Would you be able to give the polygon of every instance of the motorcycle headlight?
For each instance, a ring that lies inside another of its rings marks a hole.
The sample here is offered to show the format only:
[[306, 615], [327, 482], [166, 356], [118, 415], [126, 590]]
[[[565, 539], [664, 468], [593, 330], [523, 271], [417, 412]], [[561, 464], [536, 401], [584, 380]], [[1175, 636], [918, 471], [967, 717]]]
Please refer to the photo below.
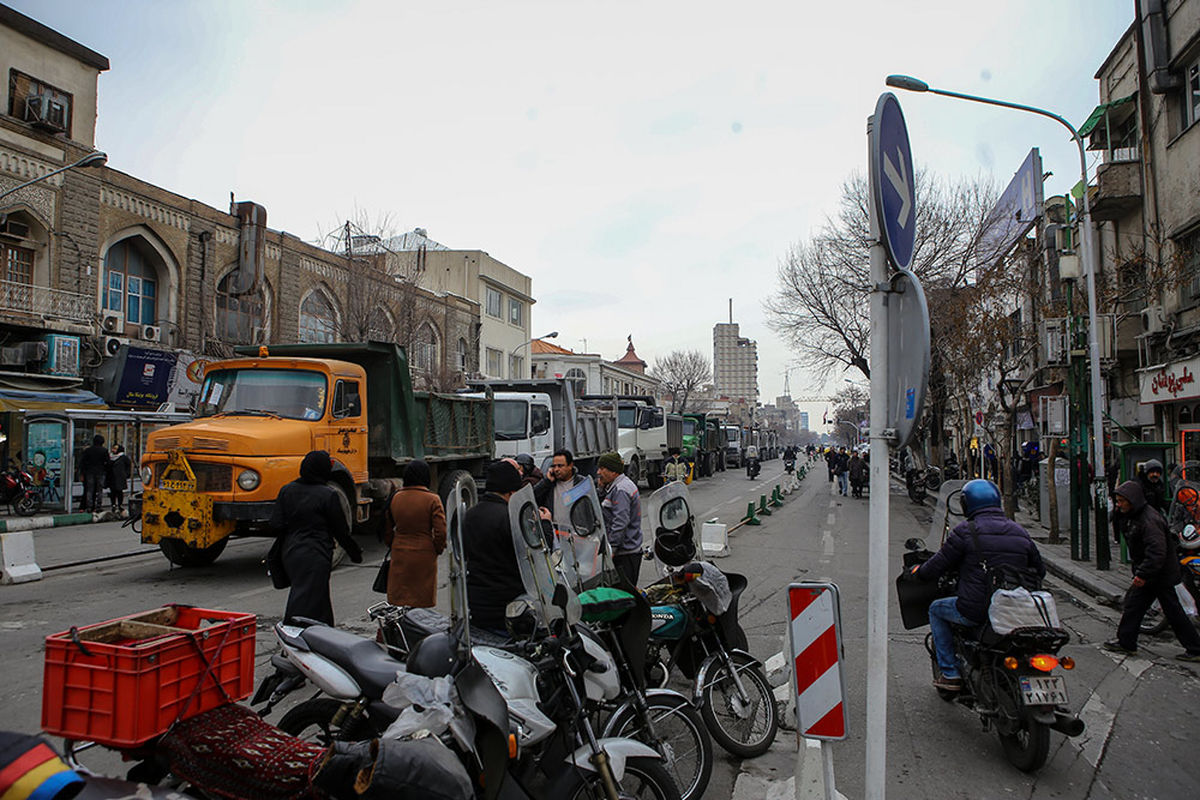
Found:
[[140, 475], [143, 486], [150, 487], [153, 480], [153, 469], [149, 466], [143, 466], [140, 471]]
[[260, 474], [253, 470], [246, 469], [239, 474], [237, 480], [238, 486], [245, 491], [251, 491], [258, 487], [260, 483]]

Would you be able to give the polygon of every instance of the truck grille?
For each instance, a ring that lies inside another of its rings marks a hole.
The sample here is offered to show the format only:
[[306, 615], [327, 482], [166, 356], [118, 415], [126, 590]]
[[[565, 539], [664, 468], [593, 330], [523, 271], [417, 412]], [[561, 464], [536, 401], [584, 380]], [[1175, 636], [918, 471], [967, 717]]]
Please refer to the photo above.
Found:
[[[232, 466], [229, 465], [195, 461], [189, 461], [190, 465], [196, 477], [196, 492], [227, 492], [232, 490]], [[186, 475], [180, 470], [173, 469], [159, 475], [159, 480], [186, 480]]]
[[229, 447], [228, 440], [197, 436], [193, 439], [192, 448], [200, 450], [223, 451], [227, 451]]
[[161, 450], [166, 450], [177, 449], [180, 445], [180, 439], [177, 435], [172, 437], [159, 437], [155, 442], [155, 447]]

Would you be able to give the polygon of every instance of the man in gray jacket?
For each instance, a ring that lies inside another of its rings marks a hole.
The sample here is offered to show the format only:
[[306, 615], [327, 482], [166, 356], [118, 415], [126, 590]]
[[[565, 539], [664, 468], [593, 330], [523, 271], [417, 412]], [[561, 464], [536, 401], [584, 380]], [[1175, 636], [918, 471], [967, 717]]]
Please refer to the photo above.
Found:
[[607, 535], [613, 554], [614, 565], [619, 573], [636, 587], [638, 583], [642, 558], [642, 543], [640, 494], [636, 485], [624, 472], [624, 463], [617, 452], [608, 452], [599, 458], [597, 472], [599, 482], [605, 491], [601, 505]]

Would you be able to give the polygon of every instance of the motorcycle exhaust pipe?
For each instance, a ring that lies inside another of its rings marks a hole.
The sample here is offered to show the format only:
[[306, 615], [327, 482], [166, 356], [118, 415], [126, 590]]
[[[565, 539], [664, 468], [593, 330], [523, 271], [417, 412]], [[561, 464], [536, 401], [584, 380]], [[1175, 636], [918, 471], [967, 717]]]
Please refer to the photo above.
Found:
[[1056, 710], [1054, 713], [1054, 721], [1050, 724], [1050, 728], [1069, 737], [1075, 737], [1081, 735], [1085, 729], [1085, 723], [1078, 717], [1063, 711]]

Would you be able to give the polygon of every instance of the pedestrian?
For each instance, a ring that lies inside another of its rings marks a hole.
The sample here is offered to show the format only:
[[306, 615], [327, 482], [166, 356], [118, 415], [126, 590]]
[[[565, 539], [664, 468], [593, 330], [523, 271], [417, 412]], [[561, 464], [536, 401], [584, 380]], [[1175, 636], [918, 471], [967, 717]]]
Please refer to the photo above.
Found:
[[1166, 514], [1168, 506], [1167, 488], [1164, 479], [1164, 470], [1162, 462], [1157, 459], [1148, 459], [1139, 471], [1137, 479], [1141, 486], [1146, 503], [1161, 514]]
[[625, 474], [623, 461], [617, 452], [608, 452], [599, 457], [597, 473], [600, 484], [606, 489], [601, 505], [605, 526], [616, 570], [634, 587], [638, 587], [642, 557], [643, 534], [641, 528], [641, 507], [639, 490], [632, 480]]
[[124, 497], [132, 471], [130, 458], [125, 454], [123, 445], [115, 444], [112, 449], [109, 476], [110, 480], [109, 487], [112, 510], [120, 515], [123, 511]]
[[403, 487], [394, 493], [389, 504], [388, 515], [391, 524], [385, 534], [385, 542], [391, 551], [387, 583], [387, 599], [391, 605], [413, 607], [434, 607], [437, 600], [437, 557], [446, 549], [447, 523], [443, 504], [438, 495], [430, 490], [431, 474], [428, 464], [422, 460], [413, 460], [406, 465], [403, 472]]
[[277, 497], [269, 526], [281, 540], [282, 567], [291, 585], [284, 615], [285, 621], [303, 617], [334, 626], [334, 619], [329, 583], [335, 542], [341, 545], [353, 563], [361, 563], [363, 558], [360, 546], [350, 535], [349, 524], [339, 492], [328, 484], [333, 480], [332, 460], [327, 450], [310, 451], [302, 460], [298, 478], [282, 487]]
[[669, 449], [669, 459], [664, 463], [663, 473], [664, 481], [668, 483], [679, 481], [685, 481], [689, 472], [689, 466], [687, 462], [682, 459], [680, 448], [673, 447]]
[[837, 455], [833, 448], [829, 447], [825, 452], [824, 457], [827, 463], [828, 477], [829, 482], [832, 483], [835, 481], [835, 471]]
[[849, 457], [845, 447], [842, 447], [835, 456], [835, 463], [834, 470], [837, 481], [839, 495], [844, 496], [848, 495], [848, 479]]
[[856, 451], [850, 458], [848, 462], [848, 467], [849, 479], [854, 497], [858, 498], [862, 498], [862, 489], [866, 482], [867, 464]]
[[523, 483], [532, 486], [536, 486], [544, 477], [542, 471], [536, 467], [532, 454], [522, 453], [516, 456], [515, 460], [521, 472]]
[[1127, 481], [1115, 488], [1114, 503], [1124, 519], [1124, 535], [1127, 542], [1133, 576], [1131, 584], [1125, 594], [1116, 638], [1105, 642], [1103, 648], [1130, 656], [1137, 653], [1140, 625], [1147, 610], [1157, 600], [1176, 637], [1185, 650], [1177, 659], [1192, 662], [1200, 662], [1200, 633], [1193, 627], [1176, 594], [1176, 585], [1182, 580], [1174, 536], [1169, 533], [1167, 524], [1161, 513], [1149, 504], [1138, 481]]
[[83, 510], [90, 512], [99, 512], [101, 508], [104, 483], [110, 459], [104, 437], [98, 434], [93, 437], [93, 443], [82, 452], [79, 463], [79, 472], [81, 476], [84, 489]]
[[572, 451], [564, 448], [554, 452], [548, 475], [534, 487], [535, 497], [539, 506], [548, 508], [551, 512], [554, 526], [562, 530], [571, 530], [573, 525], [569, 515], [569, 507], [565, 495], [570, 489], [586, 480], [575, 468]]

